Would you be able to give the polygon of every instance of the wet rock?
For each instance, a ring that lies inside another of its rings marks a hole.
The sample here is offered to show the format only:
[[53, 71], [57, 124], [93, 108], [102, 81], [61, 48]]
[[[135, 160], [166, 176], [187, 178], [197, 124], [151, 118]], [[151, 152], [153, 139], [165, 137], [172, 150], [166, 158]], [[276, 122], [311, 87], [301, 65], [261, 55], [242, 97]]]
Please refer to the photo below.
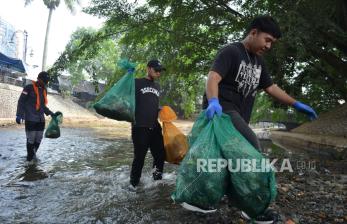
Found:
[[341, 177], [339, 181], [339, 182], [343, 184], [347, 184], [347, 175], [341, 175]]
[[297, 193], [298, 198], [299, 197], [301, 197], [305, 196], [305, 193], [301, 191]]
[[320, 212], [318, 215], [318, 217], [322, 218], [320, 219], [325, 219], [327, 217], [325, 213], [324, 212]]
[[316, 206], [317, 203], [313, 201], [314, 202], [308, 202], [308, 205], [313, 207]]
[[297, 215], [293, 214], [291, 217], [291, 220], [295, 223], [299, 223], [299, 217]]
[[296, 177], [293, 179], [297, 182], [304, 183], [305, 182], [305, 178], [303, 177]]
[[323, 167], [323, 172], [326, 174], [330, 174], [331, 173], [328, 169], [324, 168]]
[[292, 219], [288, 219], [285, 223], [286, 224], [295, 224], [295, 223]]
[[308, 173], [310, 176], [311, 177], [319, 177], [320, 173], [316, 170], [312, 169], [313, 170], [309, 170]]
[[280, 187], [279, 190], [281, 193], [285, 193], [289, 191], [289, 188], [284, 186], [282, 187]]
[[246, 221], [240, 218], [237, 223], [240, 224], [246, 224]]
[[306, 182], [308, 183], [307, 184], [311, 186], [318, 186], [318, 181], [314, 180], [310, 180]]
[[331, 185], [332, 184], [331, 181], [325, 181], [324, 183], [327, 185]]

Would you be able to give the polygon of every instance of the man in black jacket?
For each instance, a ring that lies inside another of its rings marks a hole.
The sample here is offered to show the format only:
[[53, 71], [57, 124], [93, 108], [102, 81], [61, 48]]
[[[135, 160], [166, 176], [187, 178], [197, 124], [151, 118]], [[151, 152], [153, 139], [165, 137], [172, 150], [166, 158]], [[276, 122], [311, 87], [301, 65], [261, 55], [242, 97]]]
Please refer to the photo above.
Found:
[[47, 92], [46, 87], [49, 81], [49, 74], [43, 71], [39, 73], [36, 83], [34, 80], [31, 84], [25, 86], [22, 92], [18, 101], [16, 117], [16, 123], [20, 124], [25, 119], [25, 127], [27, 142], [27, 161], [30, 161], [36, 158], [36, 153], [40, 145], [41, 141], [43, 137], [43, 133], [45, 126], [45, 119], [44, 114], [49, 115], [53, 115], [53, 112], [46, 106], [48, 102], [47, 99]]
[[147, 76], [144, 78], [135, 79], [135, 96], [136, 100], [135, 113], [135, 121], [132, 125], [132, 137], [134, 148], [134, 158], [131, 171], [130, 182], [133, 187], [136, 187], [139, 183], [146, 154], [149, 148], [153, 157], [153, 179], [158, 180], [162, 179], [162, 175], [164, 163], [164, 158], [165, 154], [164, 149], [162, 131], [161, 127], [158, 121], [159, 100], [160, 92], [160, 88], [159, 84], [155, 82], [155, 79], [159, 78], [161, 73], [164, 69], [158, 60], [150, 60], [147, 65]]

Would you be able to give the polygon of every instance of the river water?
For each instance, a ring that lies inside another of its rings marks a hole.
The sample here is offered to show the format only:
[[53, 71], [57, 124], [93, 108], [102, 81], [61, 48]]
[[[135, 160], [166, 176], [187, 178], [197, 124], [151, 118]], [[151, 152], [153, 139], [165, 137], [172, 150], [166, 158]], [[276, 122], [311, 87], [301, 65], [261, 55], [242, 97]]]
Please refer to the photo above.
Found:
[[[177, 165], [166, 164], [163, 180], [153, 181], [151, 175], [151, 157], [149, 151], [142, 174], [141, 183], [136, 192], [129, 190], [129, 173], [133, 155], [133, 150], [128, 129], [121, 129], [118, 136], [109, 133], [115, 130], [107, 129], [96, 129], [62, 128], [62, 137], [54, 140], [50, 139], [44, 139], [38, 153], [39, 162], [30, 166], [25, 160], [26, 155], [24, 130], [20, 128], [0, 128], [0, 223], [245, 223], [239, 216], [239, 211], [228, 205], [227, 200], [223, 200], [217, 212], [212, 214], [202, 215], [185, 210], [170, 200], [170, 195], [174, 191]], [[294, 214], [283, 214], [284, 219], [290, 218], [300, 220], [305, 220], [305, 216]], [[262, 145], [272, 152], [284, 151], [268, 142]], [[344, 207], [341, 214], [336, 215], [343, 218]], [[283, 202], [280, 198], [279, 206]], [[287, 192], [282, 192], [282, 196]], [[287, 187], [291, 193], [290, 187]], [[307, 220], [316, 220], [312, 218]]]

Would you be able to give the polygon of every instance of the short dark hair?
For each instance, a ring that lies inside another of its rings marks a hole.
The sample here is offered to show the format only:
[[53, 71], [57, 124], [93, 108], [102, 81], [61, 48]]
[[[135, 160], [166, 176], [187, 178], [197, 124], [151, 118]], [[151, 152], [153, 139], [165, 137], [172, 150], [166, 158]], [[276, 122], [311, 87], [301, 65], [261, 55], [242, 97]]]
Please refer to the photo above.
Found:
[[278, 24], [272, 17], [267, 15], [262, 15], [264, 16], [258, 16], [254, 18], [247, 28], [247, 35], [252, 29], [256, 29], [262, 32], [264, 32], [270, 34], [274, 37], [278, 39], [282, 36], [279, 25]]

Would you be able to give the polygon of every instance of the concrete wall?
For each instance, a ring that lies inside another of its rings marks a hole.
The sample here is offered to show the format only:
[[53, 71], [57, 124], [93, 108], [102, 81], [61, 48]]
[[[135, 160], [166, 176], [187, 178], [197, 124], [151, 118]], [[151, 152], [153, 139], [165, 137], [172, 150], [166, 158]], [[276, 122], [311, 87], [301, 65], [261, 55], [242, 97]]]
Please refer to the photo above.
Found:
[[0, 118], [10, 118], [14, 119], [16, 114], [16, 108], [18, 99], [21, 92], [22, 88], [16, 86], [5, 84], [0, 83]]

